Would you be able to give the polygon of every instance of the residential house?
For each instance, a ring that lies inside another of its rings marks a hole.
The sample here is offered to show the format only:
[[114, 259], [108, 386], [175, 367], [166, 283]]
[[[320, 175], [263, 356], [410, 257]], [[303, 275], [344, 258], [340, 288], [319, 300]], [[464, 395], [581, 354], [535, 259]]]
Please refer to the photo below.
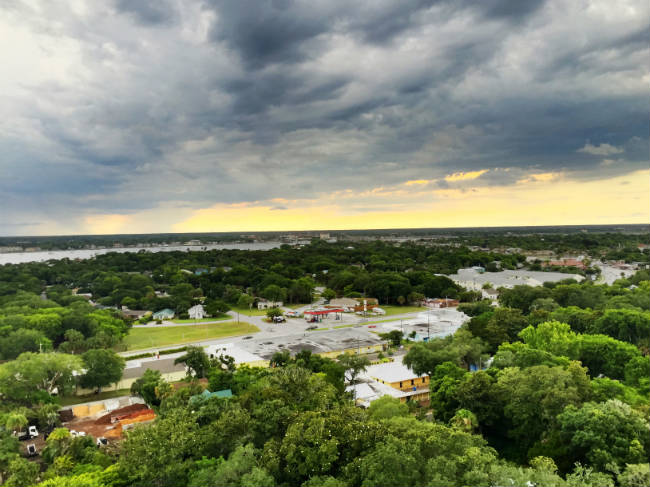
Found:
[[262, 310], [276, 308], [284, 306], [282, 301], [269, 301], [265, 299], [262, 299], [258, 301], [257, 306], [258, 310]]
[[147, 315], [147, 314], [151, 314], [151, 311], [143, 310], [131, 310], [126, 307], [123, 306], [121, 312], [124, 317], [128, 319], [137, 320]]
[[482, 297], [485, 299], [489, 299], [494, 305], [498, 300], [499, 292], [496, 290], [492, 288], [488, 288], [486, 289], [482, 289], [481, 291]]
[[153, 314], [152, 317], [155, 320], [166, 320], [173, 319], [175, 315], [175, 314], [174, 310], [167, 308], [162, 310], [161, 310]]
[[196, 320], [203, 319], [206, 315], [205, 310], [201, 304], [198, 304], [188, 309], [188, 314], [190, 319], [198, 319]]

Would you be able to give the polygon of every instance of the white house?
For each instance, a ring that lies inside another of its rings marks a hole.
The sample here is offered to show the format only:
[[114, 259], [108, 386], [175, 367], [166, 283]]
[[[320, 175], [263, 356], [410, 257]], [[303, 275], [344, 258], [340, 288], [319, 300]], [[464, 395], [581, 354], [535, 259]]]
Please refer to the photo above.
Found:
[[259, 299], [257, 306], [259, 311], [260, 310], [269, 309], [281, 307], [283, 306], [283, 302], [281, 301], [270, 301], [264, 299], [260, 300]]
[[482, 289], [481, 292], [483, 298], [485, 299], [489, 299], [492, 303], [492, 304], [496, 304], [498, 301], [499, 292], [496, 290], [492, 288], [488, 288], [486, 289]]
[[201, 319], [205, 317], [206, 315], [205, 311], [202, 305], [198, 304], [188, 309], [188, 314], [190, 319]]

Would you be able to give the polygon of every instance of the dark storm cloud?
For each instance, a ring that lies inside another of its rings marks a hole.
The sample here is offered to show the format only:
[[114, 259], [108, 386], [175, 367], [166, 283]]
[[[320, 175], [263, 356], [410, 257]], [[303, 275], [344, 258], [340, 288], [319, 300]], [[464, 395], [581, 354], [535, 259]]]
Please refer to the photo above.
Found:
[[217, 0], [211, 3], [219, 15], [212, 29], [211, 36], [213, 40], [226, 42], [228, 46], [238, 52], [243, 63], [252, 68], [258, 68], [272, 62], [289, 63], [299, 61], [309, 55], [308, 42], [328, 30], [328, 18], [315, 2], [313, 6], [304, 2], [298, 3], [291, 0], [278, 0], [268, 1], [246, 0], [222, 2]]
[[172, 1], [168, 0], [115, 0], [115, 5], [118, 10], [133, 16], [136, 19], [143, 24], [153, 25], [162, 24], [168, 24], [176, 21], [178, 17], [178, 13]]
[[484, 12], [487, 17], [504, 18], [514, 21], [518, 21], [531, 15], [543, 6], [547, 2], [544, 0], [485, 0], [478, 2], [471, 2], [476, 8]]
[[[445, 174], [490, 169], [472, 184], [511, 185], [532, 173], [565, 171], [586, 180], [647, 168], [648, 146], [647, 54], [648, 5], [638, 0], [627, 11], [605, 1], [590, 9], [586, 1], [363, 1], [323, 0], [223, 1], [179, 0], [136, 2], [117, 0], [109, 7], [89, 2], [87, 11], [75, 11], [70, 3], [46, 5], [43, 14], [18, 5], [10, 21], [47, 38], [45, 44], [25, 53], [42, 72], [16, 64], [0, 84], [6, 123], [0, 122], [0, 169], [9, 176], [0, 185], [19, 220], [23, 205], [32, 211], [52, 194], [63, 215], [71, 208], [100, 212], [154, 208], [166, 201], [194, 207], [286, 197], [303, 198], [348, 188], [360, 191], [416, 179], [437, 180], [437, 189], [446, 187]], [[588, 145], [613, 149], [580, 150]], [[25, 195], [37, 195], [31, 204]]]

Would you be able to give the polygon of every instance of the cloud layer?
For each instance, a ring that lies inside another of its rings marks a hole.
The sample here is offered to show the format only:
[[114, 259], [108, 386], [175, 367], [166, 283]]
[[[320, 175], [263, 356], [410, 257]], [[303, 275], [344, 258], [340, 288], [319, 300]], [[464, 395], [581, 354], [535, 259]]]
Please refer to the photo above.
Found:
[[[0, 233], [13, 234], [126, 231], [145, 222], [149, 231], [183, 230], [182, 224], [216, 208], [270, 207], [278, 229], [286, 225], [286, 212], [308, 207], [330, 208], [332, 195], [345, 193], [355, 197], [328, 213], [312, 213], [323, 222], [342, 212], [378, 208], [397, 214], [438, 203], [441, 191], [457, 191], [471, 202], [475, 192], [540, 184], [539, 175], [552, 174], [542, 183], [550, 185], [559, 178], [577, 185], [609, 181], [648, 168], [648, 37], [650, 10], [647, 2], [563, 0], [533, 1], [296, 1], [288, 0], [223, 2], [167, 0], [96, 2], [78, 0], [74, 2], [8, 2], [0, 9], [0, 61], [7, 76], [0, 77], [0, 173]], [[226, 229], [222, 218], [202, 219], [205, 232]], [[592, 204], [584, 201], [584, 222], [596, 220]], [[621, 221], [637, 219], [631, 199]], [[395, 188], [390, 199], [381, 196], [383, 188]]]

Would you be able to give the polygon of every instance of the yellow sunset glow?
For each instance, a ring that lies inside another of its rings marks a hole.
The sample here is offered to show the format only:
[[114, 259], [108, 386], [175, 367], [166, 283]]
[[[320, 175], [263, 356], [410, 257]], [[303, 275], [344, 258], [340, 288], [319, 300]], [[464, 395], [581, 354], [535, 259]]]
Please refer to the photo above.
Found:
[[445, 181], [452, 182], [460, 181], [469, 180], [475, 179], [488, 172], [488, 169], [483, 169], [483, 170], [467, 172], [460, 172], [454, 173], [445, 177]]
[[[267, 204], [218, 205], [194, 211], [190, 217], [173, 225], [174, 232], [303, 230], [320, 229], [356, 229], [434, 227], [547, 225], [618, 223], [647, 223], [650, 198], [648, 187], [650, 171], [644, 170], [626, 176], [587, 182], [558, 179], [554, 177], [537, 177], [531, 182], [502, 187], [483, 187], [466, 190], [444, 189], [415, 193], [401, 192], [398, 202], [393, 195], [364, 193], [364, 198], [355, 205], [351, 194], [344, 206], [325, 196], [279, 211]], [[357, 204], [363, 211], [354, 211]]]

